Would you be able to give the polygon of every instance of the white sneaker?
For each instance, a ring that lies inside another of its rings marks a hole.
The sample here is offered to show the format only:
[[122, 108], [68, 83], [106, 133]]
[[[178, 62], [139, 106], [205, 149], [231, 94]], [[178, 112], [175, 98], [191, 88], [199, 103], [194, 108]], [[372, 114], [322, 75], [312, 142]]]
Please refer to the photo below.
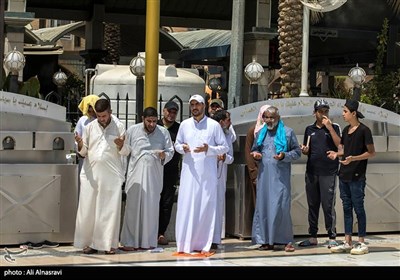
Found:
[[344, 243], [343, 243], [337, 246], [331, 247], [330, 249], [332, 253], [343, 253], [347, 252], [347, 253], [351, 251], [352, 249], [352, 247], [346, 242]]
[[351, 248], [350, 254], [355, 255], [361, 255], [369, 253], [369, 251], [368, 246], [364, 243], [356, 243], [352, 249]]

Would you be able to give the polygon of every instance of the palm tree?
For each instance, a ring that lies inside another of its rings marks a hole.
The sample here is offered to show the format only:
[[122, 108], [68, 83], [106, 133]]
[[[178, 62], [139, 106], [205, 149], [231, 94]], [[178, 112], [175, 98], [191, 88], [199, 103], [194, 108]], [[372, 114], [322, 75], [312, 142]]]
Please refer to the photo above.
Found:
[[387, 0], [388, 4], [393, 8], [393, 11], [395, 15], [400, 15], [400, 0]]
[[117, 64], [119, 63], [120, 55], [120, 43], [121, 39], [120, 26], [119, 24], [111, 23], [103, 23], [105, 24], [104, 29], [104, 46], [107, 51], [108, 51], [108, 55], [105, 58], [105, 62], [109, 64]]
[[279, 14], [278, 25], [280, 61], [281, 87], [280, 92], [284, 97], [294, 96], [298, 96], [300, 92], [301, 71], [302, 55], [302, 30], [303, 10], [303, 6], [300, 0], [279, 0]]
[[[280, 93], [285, 96], [298, 96], [300, 92], [301, 70], [302, 37], [303, 6], [300, 0], [279, 0], [279, 12], [278, 25], [280, 61], [281, 68], [280, 72], [281, 76], [281, 86]], [[394, 15], [400, 15], [400, 0], [387, 0], [387, 3], [392, 7]], [[319, 12], [310, 11], [310, 19], [311, 23], [318, 23], [323, 17], [323, 13]]]

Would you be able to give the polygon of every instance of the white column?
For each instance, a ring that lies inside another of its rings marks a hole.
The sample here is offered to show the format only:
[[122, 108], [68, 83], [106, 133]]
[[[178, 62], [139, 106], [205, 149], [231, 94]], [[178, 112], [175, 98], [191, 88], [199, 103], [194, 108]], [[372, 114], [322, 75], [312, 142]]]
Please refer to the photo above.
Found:
[[305, 6], [303, 6], [303, 38], [302, 43], [303, 41], [302, 50], [302, 60], [301, 81], [301, 89], [300, 96], [309, 96], [308, 91], [308, 67], [309, 45], [309, 17], [310, 13], [308, 8]]

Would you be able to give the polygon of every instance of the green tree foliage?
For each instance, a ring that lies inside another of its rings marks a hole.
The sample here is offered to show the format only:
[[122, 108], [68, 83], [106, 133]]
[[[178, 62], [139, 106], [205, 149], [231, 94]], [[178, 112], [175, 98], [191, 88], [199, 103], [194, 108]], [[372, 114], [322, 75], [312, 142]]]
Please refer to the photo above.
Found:
[[68, 94], [71, 99], [71, 100], [80, 101], [82, 95], [83, 97], [85, 90], [85, 84], [75, 73], [71, 73], [68, 77], [65, 86], [65, 90], [66, 94]]
[[40, 83], [37, 77], [38, 76], [35, 76], [30, 78], [25, 82], [21, 83], [20, 86], [19, 93], [25, 95], [37, 98], [43, 99], [43, 97], [40, 93]]
[[361, 97], [362, 102], [371, 104], [385, 108], [392, 111], [396, 111], [398, 105], [395, 97], [398, 95], [399, 88], [397, 87], [400, 82], [400, 70], [388, 72], [384, 70], [384, 62], [387, 48], [388, 38], [389, 21], [385, 18], [383, 24], [382, 29], [377, 38], [378, 40], [377, 55], [374, 72], [374, 78], [370, 82], [365, 85], [365, 89]]
[[336, 76], [334, 82], [334, 88], [335, 89], [331, 90], [330, 95], [331, 96], [334, 98], [341, 99], [350, 99], [351, 97], [351, 90], [348, 90], [345, 85], [345, 82], [347, 77], [345, 76]]

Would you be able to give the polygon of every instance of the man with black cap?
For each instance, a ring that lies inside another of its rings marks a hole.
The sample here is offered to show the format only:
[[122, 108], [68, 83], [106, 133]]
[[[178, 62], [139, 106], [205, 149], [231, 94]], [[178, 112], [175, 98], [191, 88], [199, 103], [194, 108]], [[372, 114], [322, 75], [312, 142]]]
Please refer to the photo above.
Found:
[[[332, 151], [328, 151], [328, 157], [334, 161], [338, 156], [342, 156], [342, 160], [338, 160], [341, 164], [339, 172], [339, 182], [340, 196], [342, 200], [344, 216], [345, 242], [341, 245], [331, 248], [331, 252], [338, 253], [349, 252], [356, 255], [365, 254], [369, 252], [368, 248], [364, 241], [366, 234], [366, 215], [364, 206], [364, 202], [366, 182], [366, 173], [368, 158], [375, 156], [375, 150], [371, 130], [359, 121], [360, 118], [364, 118], [363, 114], [358, 111], [359, 102], [355, 100], [347, 100], [344, 106], [342, 115], [344, 119], [349, 125], [344, 128], [342, 132], [341, 145], [338, 152]], [[358, 243], [352, 246], [353, 220], [353, 209], [357, 216], [358, 232]]]
[[210, 99], [208, 110], [209, 117], [211, 117], [212, 118], [216, 111], [223, 110], [224, 108], [224, 104], [222, 100], [220, 99], [212, 99], [211, 101]]
[[[217, 111], [224, 110], [224, 103], [221, 99], [217, 98], [209, 101], [208, 114], [208, 115], [211, 119]], [[232, 124], [229, 128], [229, 131], [232, 137], [232, 143], [236, 141], [236, 133], [233, 127], [233, 125]]]
[[[161, 194], [160, 201], [159, 214], [158, 245], [168, 245], [168, 241], [164, 235], [170, 221], [175, 195], [176, 188], [175, 188], [179, 175], [179, 163], [181, 156], [179, 153], [174, 153], [173, 157], [164, 167], [163, 184], [163, 188]], [[171, 100], [165, 104], [163, 111], [163, 118], [156, 123], [166, 128], [169, 132], [171, 139], [174, 145], [180, 124], [176, 120], [177, 114], [179, 110], [179, 107], [177, 103]]]
[[321, 204], [323, 210], [326, 229], [329, 237], [329, 242], [328, 246], [336, 246], [336, 215], [335, 211], [336, 191], [336, 180], [339, 164], [338, 159], [330, 160], [327, 155], [327, 151], [338, 151], [337, 147], [340, 145], [340, 127], [329, 119], [329, 111], [330, 107], [327, 101], [323, 99], [318, 99], [314, 104], [314, 113], [316, 121], [305, 128], [303, 144], [301, 148], [303, 154], [308, 156], [305, 176], [307, 201], [308, 203], [308, 217], [310, 238], [299, 243], [299, 246], [314, 246], [318, 244], [317, 236], [318, 230], [318, 221]]

